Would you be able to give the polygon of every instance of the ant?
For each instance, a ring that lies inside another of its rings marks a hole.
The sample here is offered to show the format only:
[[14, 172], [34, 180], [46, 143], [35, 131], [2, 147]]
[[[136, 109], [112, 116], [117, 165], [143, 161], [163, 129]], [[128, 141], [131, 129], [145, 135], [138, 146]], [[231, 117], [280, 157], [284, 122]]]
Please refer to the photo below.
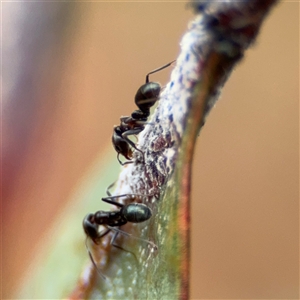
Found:
[[[142, 195], [132, 194], [125, 194], [121, 195], [113, 196], [107, 191], [108, 197], [102, 198], [102, 201], [116, 206], [120, 209], [113, 211], [98, 211], [95, 213], [90, 213], [84, 218], [83, 223], [83, 228], [87, 236], [86, 243], [86, 248], [88, 252], [90, 259], [100, 275], [105, 279], [106, 279], [100, 271], [97, 266], [87, 245], [87, 239], [90, 238], [94, 243], [98, 245], [101, 239], [106, 235], [112, 230], [116, 232], [115, 233], [111, 241], [112, 245], [123, 250], [125, 250], [119, 246], [114, 244], [115, 239], [119, 233], [141, 240], [153, 245], [153, 243], [149, 241], [139, 238], [135, 237], [130, 234], [119, 229], [113, 227], [119, 227], [129, 222], [134, 223], [140, 223], [146, 221], [151, 218], [152, 214], [151, 209], [147, 205], [140, 203], [121, 204], [121, 203], [114, 201], [114, 199], [122, 197], [127, 197], [127, 199], [135, 199], [136, 197]], [[107, 228], [99, 233], [98, 229], [101, 224]], [[155, 249], [158, 246], [154, 245]]]
[[130, 140], [128, 136], [132, 135], [136, 135], [143, 131], [147, 122], [147, 120], [150, 114], [150, 108], [155, 104], [158, 99], [161, 89], [161, 85], [156, 82], [149, 82], [149, 75], [153, 74], [166, 68], [172, 64], [175, 60], [167, 64], [148, 73], [146, 76], [145, 84], [142, 85], [137, 91], [135, 98], [135, 103], [139, 109], [133, 112], [131, 116], [121, 117], [120, 120], [121, 122], [119, 126], [115, 126], [113, 131], [112, 142], [115, 149], [117, 153], [117, 158], [120, 164], [123, 165], [130, 163], [133, 161], [128, 161], [124, 163], [118, 158], [120, 154], [124, 156], [127, 160], [131, 160], [133, 152], [132, 149], [133, 148], [141, 153], [144, 161], [144, 154], [141, 150], [136, 147], [135, 143]]

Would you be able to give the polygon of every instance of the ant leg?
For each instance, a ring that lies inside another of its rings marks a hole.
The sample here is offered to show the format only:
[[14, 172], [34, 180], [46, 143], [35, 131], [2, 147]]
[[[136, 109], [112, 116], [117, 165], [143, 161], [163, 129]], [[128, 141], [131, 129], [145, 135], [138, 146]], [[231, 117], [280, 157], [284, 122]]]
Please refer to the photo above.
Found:
[[[118, 202], [111, 200], [108, 199], [113, 199], [118, 197], [120, 196], [110, 196], [108, 197], [100, 199], [105, 202], [116, 206], [122, 208], [124, 205]], [[122, 196], [124, 195], [119, 195]]]
[[120, 153], [117, 154], [117, 159], [119, 163], [123, 166], [127, 164], [133, 163], [133, 161], [128, 161], [123, 163], [120, 159], [119, 157]]
[[119, 233], [120, 232], [116, 231], [111, 241], [111, 244], [115, 246], [116, 246], [114, 243]]
[[85, 242], [85, 246], [91, 261], [93, 265], [97, 271], [100, 276], [105, 280], [106, 280], [106, 278], [103, 274], [101, 270], [97, 267], [96, 263], [91, 253], [91, 252], [88, 247], [87, 242], [88, 237], [87, 237]]
[[110, 196], [103, 198], [100, 199], [105, 202], [119, 207], [123, 207], [125, 205], [123, 204], [115, 201], [112, 199], [117, 199], [121, 197], [127, 197], [127, 200], [135, 200], [136, 198], [136, 196], [141, 197], [150, 197], [154, 195], [150, 194], [146, 195], [140, 194], [120, 194], [122, 195]]
[[146, 75], [146, 83], [150, 82], [149, 81], [149, 75], [150, 75], [157, 72], [162, 70], [168, 67], [177, 60], [173, 60], [173, 61], [165, 65], [150, 72]]
[[113, 200], [110, 199], [117, 199], [121, 197], [126, 197], [134, 195], [132, 194], [121, 194], [123, 195], [109, 196], [101, 199], [101, 200], [112, 205], [114, 205], [121, 208], [125, 205], [124, 204], [117, 202]]
[[[88, 246], [87, 244], [88, 238], [88, 236], [86, 237], [85, 246], [91, 261], [93, 265], [96, 269], [100, 276], [105, 280], [106, 280], [106, 278], [103, 274], [103, 273], [98, 267]], [[111, 231], [111, 229], [108, 229], [103, 232], [98, 235], [97, 240], [102, 238], [103, 237]], [[95, 244], [99, 244], [94, 240], [93, 241]]]
[[158, 246], [152, 242], [148, 240], [144, 239], [134, 236], [131, 234], [121, 230], [119, 228], [115, 228], [110, 226], [107, 226], [109, 229], [115, 231], [124, 235], [135, 239], [140, 240], [150, 245], [154, 250], [158, 250]]
[[[125, 196], [127, 197], [132, 195], [133, 196], [153, 196], [151, 195], [134, 194], [125, 194], [114, 196], [113, 197], [110, 191], [111, 188], [115, 185], [116, 181], [114, 182], [108, 186], [106, 190], [106, 194], [109, 196], [101, 199], [111, 199], [112, 199]], [[104, 201], [106, 200], [102, 200]]]
[[91, 261], [93, 265], [97, 271], [100, 276], [105, 280], [106, 280], [106, 277], [104, 276], [102, 271], [98, 268], [94, 259], [91, 253], [91, 252], [88, 247], [87, 242], [88, 237], [87, 237], [85, 242], [85, 246]]
[[140, 133], [144, 128], [135, 128], [137, 129], [132, 129], [127, 131], [122, 134], [122, 136], [127, 143], [128, 141], [128, 145], [129, 144], [135, 149], [141, 153], [143, 157], [143, 162], [145, 162], [144, 152], [136, 147], [136, 145], [127, 137], [131, 135], [136, 135]]
[[110, 192], [110, 189], [115, 185], [116, 181], [113, 182], [113, 183], [108, 186], [106, 190], [106, 194], [109, 196], [112, 196]]
[[138, 263], [138, 260], [135, 254], [131, 251], [127, 250], [120, 246], [114, 243], [119, 233], [119, 231], [116, 231], [112, 239], [110, 244], [119, 249], [132, 254], [135, 258]]
[[104, 231], [100, 232], [96, 239], [92, 239], [94, 243], [98, 245], [98, 241], [106, 235], [112, 230], [110, 229], [106, 229], [108, 230], [102, 230]]
[[[127, 142], [134, 148], [138, 150], [135, 145], [128, 137], [128, 136], [133, 135], [137, 135], [142, 131], [144, 130], [144, 127], [140, 127], [142, 128], [137, 128], [131, 129], [122, 133], [122, 138], [126, 140], [126, 142]], [[140, 149], [139, 151], [141, 151]]]
[[[141, 121], [137, 120], [134, 122], [139, 125], [150, 125], [148, 124], [153, 125], [155, 124], [150, 122], [145, 121]], [[141, 130], [142, 131], [144, 128]]]

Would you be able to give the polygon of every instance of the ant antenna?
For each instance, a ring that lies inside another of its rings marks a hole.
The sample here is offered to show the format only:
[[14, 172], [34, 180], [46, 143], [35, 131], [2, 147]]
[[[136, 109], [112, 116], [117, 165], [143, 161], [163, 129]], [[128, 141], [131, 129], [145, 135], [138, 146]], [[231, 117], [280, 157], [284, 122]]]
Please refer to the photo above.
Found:
[[149, 83], [149, 75], [153, 74], [164, 69], [168, 67], [177, 60], [173, 60], [173, 61], [165, 65], [150, 72], [146, 75], [146, 83]]

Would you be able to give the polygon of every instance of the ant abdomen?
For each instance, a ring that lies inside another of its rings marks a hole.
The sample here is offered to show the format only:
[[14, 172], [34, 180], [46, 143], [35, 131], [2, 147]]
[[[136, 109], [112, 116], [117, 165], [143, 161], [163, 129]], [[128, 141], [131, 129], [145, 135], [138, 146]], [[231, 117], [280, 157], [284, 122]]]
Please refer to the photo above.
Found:
[[121, 212], [124, 216], [128, 222], [137, 223], [143, 222], [151, 218], [152, 214], [152, 212], [150, 208], [144, 204], [138, 203], [133, 203], [127, 205], [122, 208]]
[[138, 90], [135, 96], [135, 102], [141, 111], [143, 111], [147, 110], [155, 104], [157, 100], [161, 90], [161, 86], [159, 83], [153, 82], [148, 82], [141, 86]]

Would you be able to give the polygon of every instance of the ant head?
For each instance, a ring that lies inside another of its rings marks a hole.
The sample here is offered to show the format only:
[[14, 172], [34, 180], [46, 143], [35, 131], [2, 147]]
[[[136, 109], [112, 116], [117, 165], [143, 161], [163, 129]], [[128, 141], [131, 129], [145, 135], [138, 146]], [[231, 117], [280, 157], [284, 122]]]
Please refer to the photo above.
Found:
[[132, 150], [126, 140], [122, 137], [121, 133], [119, 133], [118, 128], [119, 127], [116, 127], [113, 133], [112, 140], [113, 145], [117, 153], [122, 154], [126, 159], [131, 160], [132, 158]]
[[87, 237], [91, 238], [94, 242], [97, 240], [98, 234], [98, 225], [94, 223], [94, 214], [90, 213], [84, 218], [83, 223], [83, 228]]
[[144, 204], [138, 203], [132, 203], [127, 205], [126, 205], [121, 209], [122, 213], [128, 222], [137, 223], [143, 222], [151, 218], [152, 214], [152, 212], [150, 208]]
[[146, 112], [155, 104], [157, 100], [161, 90], [161, 86], [159, 83], [153, 82], [148, 82], [141, 86], [138, 90], [135, 96], [135, 102], [138, 107], [142, 112], [146, 111]]

